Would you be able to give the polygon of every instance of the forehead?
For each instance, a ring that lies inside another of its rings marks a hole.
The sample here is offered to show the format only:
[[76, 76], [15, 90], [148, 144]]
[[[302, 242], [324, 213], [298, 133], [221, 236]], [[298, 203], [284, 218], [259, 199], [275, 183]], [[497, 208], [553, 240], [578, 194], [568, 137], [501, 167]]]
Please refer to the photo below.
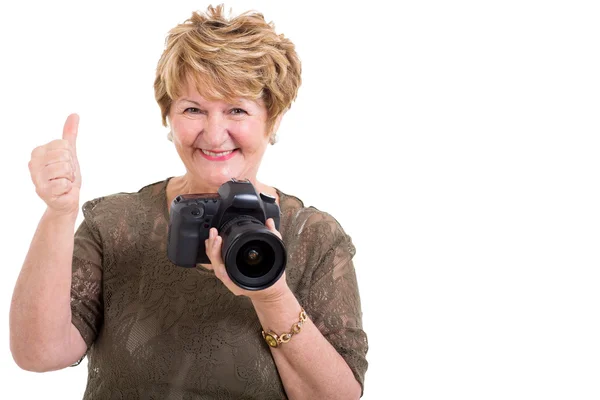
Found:
[[262, 98], [254, 99], [237, 95], [227, 95], [217, 87], [214, 86], [199, 79], [186, 79], [183, 83], [180, 92], [181, 92], [174, 100], [175, 103], [190, 101], [204, 104], [209, 103], [219, 103], [243, 105], [247, 107], [264, 107], [264, 102]]

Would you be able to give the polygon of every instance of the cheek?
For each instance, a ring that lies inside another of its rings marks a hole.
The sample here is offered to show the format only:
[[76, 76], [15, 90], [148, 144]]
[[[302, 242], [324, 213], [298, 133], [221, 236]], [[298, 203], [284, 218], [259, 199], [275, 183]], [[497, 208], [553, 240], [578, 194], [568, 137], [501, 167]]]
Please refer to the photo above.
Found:
[[202, 130], [197, 127], [197, 123], [195, 124], [190, 121], [180, 120], [176, 120], [171, 125], [171, 130], [175, 141], [184, 145], [191, 145], [196, 140], [197, 136], [197, 132]]
[[256, 151], [263, 151], [266, 147], [268, 143], [268, 139], [265, 133], [264, 125], [260, 124], [256, 124], [254, 125], [238, 126], [236, 130], [232, 132], [232, 135], [240, 147], [247, 150]]

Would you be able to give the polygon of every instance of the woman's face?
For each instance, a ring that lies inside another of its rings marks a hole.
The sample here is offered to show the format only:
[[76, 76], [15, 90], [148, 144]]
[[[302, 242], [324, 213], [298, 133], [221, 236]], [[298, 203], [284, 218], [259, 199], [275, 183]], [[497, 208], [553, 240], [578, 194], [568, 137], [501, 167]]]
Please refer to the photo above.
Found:
[[209, 101], [200, 95], [193, 84], [188, 84], [183, 95], [173, 101], [169, 115], [169, 120], [176, 149], [194, 183], [214, 192], [222, 184], [231, 178], [256, 180], [256, 175], [269, 140], [266, 130], [267, 111], [262, 101], [242, 99], [233, 104], [222, 101]]

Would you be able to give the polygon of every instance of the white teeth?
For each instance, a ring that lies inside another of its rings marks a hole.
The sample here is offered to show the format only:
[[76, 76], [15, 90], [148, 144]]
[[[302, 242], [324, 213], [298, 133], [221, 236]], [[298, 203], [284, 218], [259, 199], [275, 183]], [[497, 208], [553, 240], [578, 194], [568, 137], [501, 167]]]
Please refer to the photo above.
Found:
[[204, 154], [215, 157], [222, 157], [230, 154], [233, 150], [217, 153], [201, 149]]

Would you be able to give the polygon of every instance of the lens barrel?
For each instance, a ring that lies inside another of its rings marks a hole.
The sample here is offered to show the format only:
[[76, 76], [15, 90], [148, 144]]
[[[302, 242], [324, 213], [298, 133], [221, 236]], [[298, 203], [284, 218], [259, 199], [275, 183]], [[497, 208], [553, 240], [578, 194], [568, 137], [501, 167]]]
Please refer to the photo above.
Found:
[[219, 234], [223, 238], [222, 255], [229, 276], [235, 284], [247, 290], [261, 290], [271, 286], [280, 278], [284, 271], [287, 259], [287, 255], [283, 242], [263, 224], [258, 220], [249, 216], [241, 215], [225, 223], [219, 230]]

